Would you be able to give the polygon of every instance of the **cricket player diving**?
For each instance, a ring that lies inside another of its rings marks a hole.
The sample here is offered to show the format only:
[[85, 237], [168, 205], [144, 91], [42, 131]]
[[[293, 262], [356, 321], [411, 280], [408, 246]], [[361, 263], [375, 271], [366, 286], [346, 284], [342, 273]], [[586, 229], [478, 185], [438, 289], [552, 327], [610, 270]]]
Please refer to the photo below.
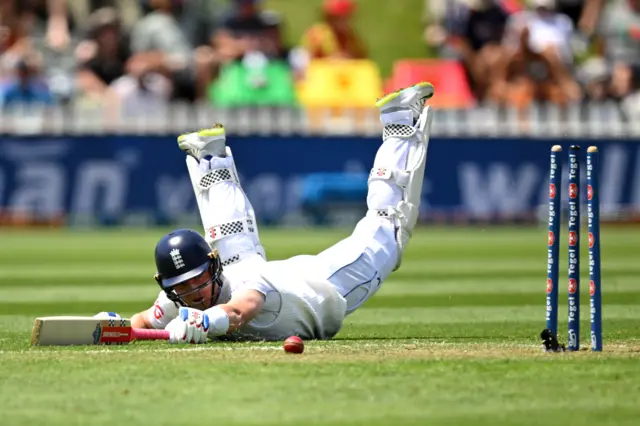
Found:
[[284, 260], [268, 261], [260, 240], [254, 211], [240, 184], [231, 149], [227, 147], [224, 126], [219, 126], [179, 136], [178, 145], [186, 155], [186, 164], [193, 186], [205, 232], [204, 237], [195, 231], [186, 229], [176, 230], [162, 237], [155, 248], [156, 280], [161, 289], [154, 306], [131, 317], [132, 327], [170, 330], [171, 343], [204, 343], [210, 340], [283, 340], [292, 335], [305, 339], [331, 339], [340, 331], [344, 318], [372, 297], [391, 273], [400, 267], [402, 258], [417, 221], [418, 217], [433, 109], [424, 103], [434, 95], [434, 87], [429, 83], [423, 82], [387, 95], [377, 101], [383, 128], [382, 143], [377, 152], [368, 182], [367, 213], [359, 222], [350, 236], [316, 255], [300, 255]]

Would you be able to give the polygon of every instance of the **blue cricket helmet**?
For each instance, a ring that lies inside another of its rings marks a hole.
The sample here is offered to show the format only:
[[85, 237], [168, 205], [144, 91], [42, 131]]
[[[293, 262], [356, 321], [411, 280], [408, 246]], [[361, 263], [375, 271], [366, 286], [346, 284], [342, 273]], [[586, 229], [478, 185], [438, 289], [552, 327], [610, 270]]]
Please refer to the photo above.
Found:
[[[213, 250], [202, 236], [196, 231], [189, 229], [177, 229], [163, 236], [157, 244], [155, 250], [155, 259], [157, 271], [154, 278], [172, 301], [188, 306], [182, 297], [186, 294], [177, 294], [174, 288], [183, 283], [204, 273], [209, 270], [213, 278], [194, 290], [198, 291], [210, 283], [222, 286], [221, 276], [222, 266], [217, 251]], [[215, 287], [212, 291], [211, 307], [214, 302]]]

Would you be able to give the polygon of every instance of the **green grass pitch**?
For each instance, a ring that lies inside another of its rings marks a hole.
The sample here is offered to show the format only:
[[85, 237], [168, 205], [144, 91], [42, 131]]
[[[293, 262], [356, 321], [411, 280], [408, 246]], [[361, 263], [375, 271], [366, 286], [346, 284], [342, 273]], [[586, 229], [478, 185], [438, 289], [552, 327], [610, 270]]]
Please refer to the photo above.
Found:
[[[586, 238], [582, 238], [581, 352], [548, 355], [540, 350], [539, 334], [544, 326], [546, 263], [546, 233], [544, 228], [424, 228], [417, 230], [401, 266], [366, 305], [348, 318], [336, 340], [325, 342], [308, 341], [303, 355], [284, 354], [280, 343], [220, 344], [177, 346], [161, 342], [138, 342], [125, 347], [31, 348], [28, 341], [35, 316], [94, 313], [113, 310], [126, 317], [151, 305], [158, 290], [154, 276], [153, 247], [165, 230], [112, 230], [96, 231], [28, 230], [0, 231], [0, 423], [4, 425], [272, 425], [594, 425], [637, 425], [640, 412], [640, 268], [637, 228], [602, 228], [602, 248], [604, 352], [597, 354], [589, 351], [588, 272]], [[298, 254], [318, 252], [347, 235], [348, 231], [262, 229], [260, 234], [271, 260]], [[566, 343], [566, 286], [561, 287], [560, 338]], [[566, 282], [566, 244], [562, 244], [561, 279]]]

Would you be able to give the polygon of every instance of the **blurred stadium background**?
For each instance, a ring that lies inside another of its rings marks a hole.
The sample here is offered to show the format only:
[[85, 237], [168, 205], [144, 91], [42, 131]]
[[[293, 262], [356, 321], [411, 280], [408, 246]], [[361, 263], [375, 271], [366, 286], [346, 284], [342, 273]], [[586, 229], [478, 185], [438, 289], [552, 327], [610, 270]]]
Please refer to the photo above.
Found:
[[198, 217], [182, 158], [174, 144], [176, 134], [221, 122], [226, 125], [244, 185], [264, 226], [345, 225], [362, 214], [367, 171], [379, 142], [381, 129], [373, 103], [382, 93], [423, 80], [432, 81], [438, 90], [432, 103], [438, 109], [433, 131], [422, 212], [425, 222], [534, 222], [544, 218], [549, 147], [553, 144], [596, 144], [602, 149], [602, 208], [606, 220], [635, 221], [640, 205], [640, 145], [640, 0], [403, 0], [394, 3], [381, 0], [139, 0], [5, 0], [0, 3], [0, 209], [4, 225], [105, 226], [198, 226]]

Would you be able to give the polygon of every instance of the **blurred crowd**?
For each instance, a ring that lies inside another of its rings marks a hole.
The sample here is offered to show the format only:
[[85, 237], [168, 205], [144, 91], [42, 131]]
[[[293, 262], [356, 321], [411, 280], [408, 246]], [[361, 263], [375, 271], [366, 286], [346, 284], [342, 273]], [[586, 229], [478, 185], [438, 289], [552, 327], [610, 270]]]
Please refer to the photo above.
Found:
[[[204, 102], [223, 107], [257, 105], [296, 106], [298, 89], [312, 60], [325, 58], [368, 59], [366, 35], [359, 35], [352, 22], [357, 8], [356, 0], [323, 0], [318, 19], [292, 46], [285, 40], [286, 20], [259, 0], [0, 0], [0, 106], [43, 104], [105, 105], [111, 103], [125, 107], [124, 111], [152, 111], [169, 101]], [[440, 58], [461, 63], [475, 99], [523, 109], [537, 101], [566, 105], [582, 101], [616, 100], [640, 105], [640, 0], [424, 0], [425, 20], [424, 42]]]
[[367, 55], [364, 44], [353, 29], [351, 21], [356, 5], [352, 0], [325, 0], [317, 21], [294, 47], [284, 41], [284, 21], [278, 13], [267, 9], [261, 0], [0, 0], [0, 106], [32, 104], [65, 104], [96, 105], [113, 101], [130, 109], [150, 111], [167, 101], [203, 101], [222, 106], [260, 105], [292, 105], [296, 103], [295, 84], [304, 74], [305, 66], [315, 58], [363, 58]]
[[426, 16], [425, 42], [443, 58], [452, 58], [463, 62], [472, 91], [478, 99], [523, 108], [535, 101], [550, 102], [565, 106], [571, 102], [614, 100], [640, 105], [640, 0], [426, 0]]

